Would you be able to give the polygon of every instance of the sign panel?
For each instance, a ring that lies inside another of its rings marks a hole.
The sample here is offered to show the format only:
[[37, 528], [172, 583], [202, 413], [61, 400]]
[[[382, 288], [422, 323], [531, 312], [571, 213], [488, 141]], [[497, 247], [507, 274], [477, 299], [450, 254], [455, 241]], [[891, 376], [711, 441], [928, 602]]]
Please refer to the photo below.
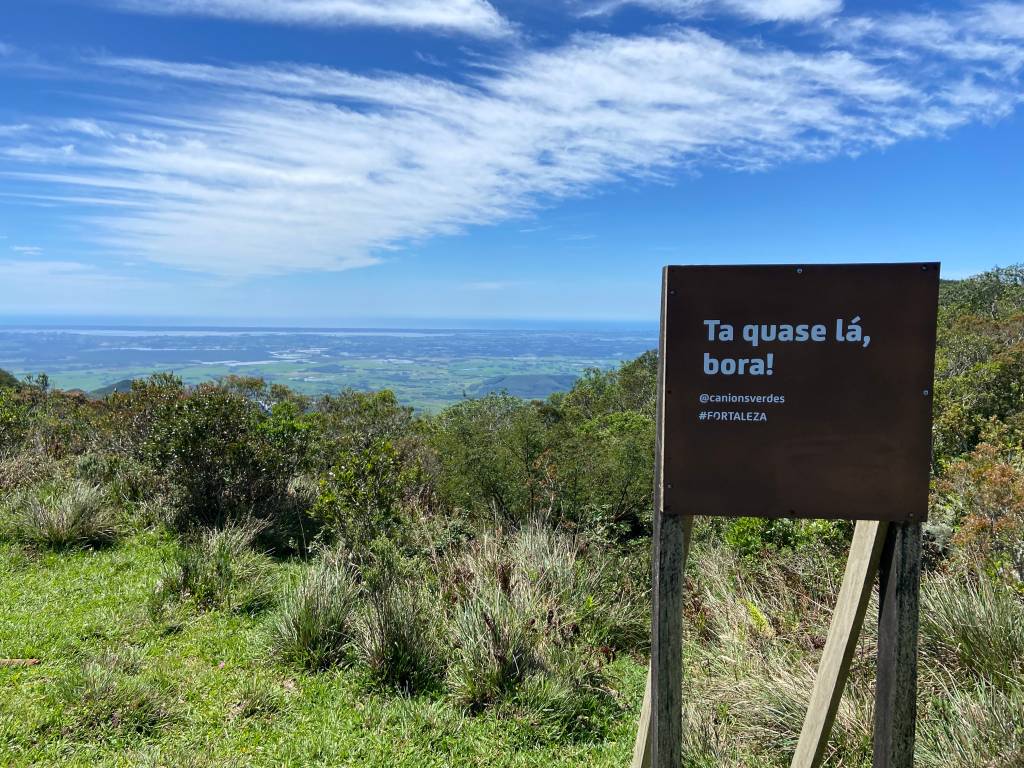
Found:
[[896, 264], [666, 267], [664, 276], [659, 429], [662, 475], [662, 504], [666, 514], [923, 521], [926, 517], [931, 456], [932, 395], [939, 275], [938, 263]]

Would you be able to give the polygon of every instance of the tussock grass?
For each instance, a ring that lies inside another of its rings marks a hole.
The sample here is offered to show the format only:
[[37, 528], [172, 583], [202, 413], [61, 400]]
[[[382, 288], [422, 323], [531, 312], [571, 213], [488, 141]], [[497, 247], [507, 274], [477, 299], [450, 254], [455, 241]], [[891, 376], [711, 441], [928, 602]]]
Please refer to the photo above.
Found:
[[116, 510], [103, 488], [77, 479], [64, 483], [49, 484], [16, 494], [7, 502], [3, 511], [3, 527], [10, 538], [33, 547], [59, 550], [86, 547], [101, 547], [113, 543], [121, 532]]
[[258, 523], [246, 522], [202, 531], [195, 539], [179, 548], [172, 563], [158, 579], [148, 606], [151, 619], [158, 623], [167, 621], [177, 604], [190, 603], [202, 610], [224, 610], [242, 613], [256, 613], [270, 606], [274, 598], [275, 579], [272, 559], [251, 549], [263, 527]]
[[485, 534], [445, 568], [448, 599], [453, 605], [448, 632], [453, 651], [445, 685], [455, 702], [471, 712], [502, 704], [523, 711], [542, 733], [567, 737], [590, 730], [599, 732], [615, 707], [604, 668], [617, 649], [641, 643], [646, 639], [648, 618], [644, 600], [616, 594], [609, 563], [601, 554], [589, 551], [578, 538], [552, 531], [540, 525], [530, 525], [512, 534]]
[[1024, 688], [1018, 683], [1010, 687], [993, 685], [983, 680], [972, 683], [959, 683], [948, 677], [938, 685], [937, 695], [930, 699], [920, 716], [917, 747], [915, 751], [916, 764], [923, 768], [1017, 768], [1024, 763]]
[[409, 694], [430, 691], [438, 688], [444, 676], [445, 666], [439, 635], [443, 620], [436, 609], [436, 594], [430, 591], [423, 574], [407, 566], [392, 552], [365, 569], [366, 580], [356, 638], [356, 648], [360, 660], [378, 683]]
[[980, 678], [996, 685], [1010, 684], [1024, 675], [1024, 600], [1020, 594], [982, 574], [966, 575], [939, 575], [926, 581], [922, 587], [921, 636], [923, 650], [933, 655], [940, 663], [968, 670]]
[[350, 655], [355, 629], [361, 587], [351, 567], [340, 553], [327, 553], [321, 555], [298, 582], [285, 595], [271, 625], [271, 645], [274, 655], [286, 663], [293, 663], [312, 670], [324, 669], [344, 662]]
[[86, 662], [80, 668], [60, 680], [55, 690], [64, 707], [62, 730], [78, 740], [91, 740], [99, 736], [108, 738], [123, 733], [152, 734], [173, 718], [176, 702], [176, 692], [168, 680], [160, 676], [140, 674], [141, 668], [138, 658], [132, 655], [107, 654]]

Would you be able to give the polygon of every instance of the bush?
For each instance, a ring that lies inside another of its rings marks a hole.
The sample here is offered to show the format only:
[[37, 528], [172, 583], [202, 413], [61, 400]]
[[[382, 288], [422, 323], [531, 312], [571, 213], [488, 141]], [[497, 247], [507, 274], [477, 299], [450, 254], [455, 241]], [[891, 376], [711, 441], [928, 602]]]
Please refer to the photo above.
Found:
[[78, 457], [75, 462], [75, 474], [87, 482], [105, 486], [109, 489], [110, 493], [122, 506], [139, 505], [155, 499], [162, 491], [160, 480], [151, 468], [127, 455], [104, 452], [91, 451]]
[[377, 682], [408, 694], [419, 693], [436, 689], [443, 678], [445, 668], [436, 626], [438, 618], [436, 608], [437, 598], [427, 588], [424, 575], [402, 559], [386, 539], [375, 542], [373, 559], [364, 569], [365, 584], [364, 603], [357, 638], [359, 656]]
[[481, 399], [464, 401], [445, 410], [432, 422], [431, 443], [440, 458], [437, 489], [443, 503], [451, 510], [465, 511], [478, 520], [493, 520], [494, 516], [508, 524], [517, 524], [551, 511], [556, 499], [549, 484], [544, 456], [549, 447], [546, 427], [538, 408], [509, 395], [490, 395]]
[[941, 479], [936, 482], [936, 505], [940, 513], [949, 517], [956, 532], [954, 541], [968, 562], [978, 564], [1019, 583], [1024, 583], [1024, 471], [1016, 449], [1006, 450], [987, 442], [981, 444], [967, 457], [952, 462]]
[[144, 445], [144, 454], [150, 463], [172, 481], [178, 514], [175, 526], [180, 530], [208, 526], [218, 527], [249, 518], [271, 521], [286, 502], [287, 487], [292, 475], [292, 464], [274, 440], [272, 432], [262, 429], [261, 413], [257, 405], [244, 397], [214, 385], [202, 385], [188, 395], [173, 398], [157, 409]]
[[12, 538], [30, 545], [55, 549], [66, 549], [80, 547], [97, 547], [110, 544], [118, 537], [120, 529], [113, 506], [102, 488], [77, 480], [64, 484], [46, 485], [31, 491], [16, 495], [7, 505], [5, 527]]
[[606, 531], [621, 540], [649, 535], [651, 526], [655, 426], [654, 417], [633, 411], [605, 414], [579, 424], [564, 424], [555, 430], [550, 482], [557, 487], [556, 519], [551, 522], [596, 531]]
[[355, 630], [356, 615], [359, 603], [360, 586], [351, 568], [339, 554], [326, 552], [312, 564], [301, 580], [284, 598], [271, 627], [273, 652], [283, 661], [300, 665], [309, 669], [323, 669], [342, 662], [348, 657]]
[[194, 540], [179, 548], [173, 563], [158, 580], [149, 603], [150, 614], [154, 621], [164, 621], [176, 603], [188, 602], [201, 609], [218, 609], [246, 613], [256, 613], [272, 604], [274, 587], [273, 563], [266, 555], [255, 552], [252, 547], [262, 528], [261, 523], [251, 522], [229, 525], [219, 530], [209, 529], [200, 533]]
[[311, 515], [352, 552], [363, 552], [375, 537], [401, 538], [403, 522], [402, 503], [415, 485], [416, 472], [404, 466], [393, 444], [386, 440], [377, 440], [361, 451], [348, 455], [331, 469], [320, 482], [319, 496], [311, 511]]
[[810, 547], [823, 547], [837, 553], [847, 546], [852, 536], [853, 526], [847, 521], [774, 519], [758, 518], [737, 518], [726, 522], [724, 532], [724, 540], [737, 554], [749, 558], [761, 557], [767, 553], [794, 551]]

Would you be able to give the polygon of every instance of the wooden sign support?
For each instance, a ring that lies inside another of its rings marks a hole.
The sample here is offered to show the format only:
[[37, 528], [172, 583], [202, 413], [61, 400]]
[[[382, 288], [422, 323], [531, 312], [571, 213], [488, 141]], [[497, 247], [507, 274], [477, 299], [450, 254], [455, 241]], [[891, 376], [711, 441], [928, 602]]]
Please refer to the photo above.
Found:
[[[873, 768], [912, 768], [915, 738], [917, 683], [918, 604], [920, 579], [921, 524], [860, 521], [856, 526], [845, 573], [796, 751], [790, 768], [819, 768], [827, 755], [827, 746], [877, 575], [881, 574]], [[674, 622], [679, 628], [675, 653], [652, 655], [651, 670], [660, 669], [657, 675], [649, 671], [632, 760], [631, 768], [678, 768], [681, 764], [682, 725], [681, 616]], [[684, 572], [693, 517], [685, 517], [676, 557], [680, 573]], [[665, 573], [656, 564], [662, 551], [656, 551], [655, 571]], [[657, 729], [662, 718], [668, 720], [667, 728]], [[671, 685], [665, 696], [659, 688]], [[682, 595], [682, 576], [678, 588]]]
[[858, 519], [839, 596], [791, 768], [820, 768], [828, 754], [828, 743], [876, 579], [880, 579], [879, 622], [873, 768], [913, 768], [917, 688], [918, 607], [921, 558], [921, 520], [926, 519], [930, 460], [931, 411], [939, 264], [923, 264], [714, 267], [666, 267], [663, 280], [659, 358], [654, 497], [651, 661], [631, 768], [680, 768], [683, 757], [683, 684], [682, 651], [685, 571], [694, 515]]

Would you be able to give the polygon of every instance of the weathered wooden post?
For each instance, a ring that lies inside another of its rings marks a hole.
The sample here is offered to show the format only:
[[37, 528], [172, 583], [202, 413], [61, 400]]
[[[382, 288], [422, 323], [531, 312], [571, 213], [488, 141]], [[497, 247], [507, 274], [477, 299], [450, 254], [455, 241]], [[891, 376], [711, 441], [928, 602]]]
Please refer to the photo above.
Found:
[[921, 553], [921, 523], [902, 523], [890, 526], [882, 556], [880, 568], [878, 647], [873, 762], [873, 768], [912, 768], [914, 760], [917, 696], [917, 666]]

